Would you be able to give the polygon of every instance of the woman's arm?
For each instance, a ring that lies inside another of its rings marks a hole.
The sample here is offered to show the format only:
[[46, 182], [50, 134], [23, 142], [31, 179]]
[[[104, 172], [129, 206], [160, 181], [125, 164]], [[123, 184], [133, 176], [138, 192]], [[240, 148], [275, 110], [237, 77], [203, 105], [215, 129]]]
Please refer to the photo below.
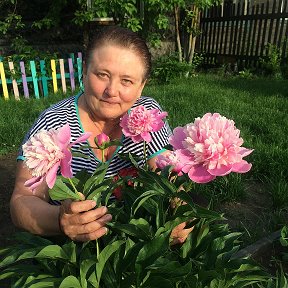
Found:
[[112, 217], [107, 211], [107, 207], [102, 207], [94, 209], [96, 205], [95, 201], [89, 200], [74, 202], [70, 200], [63, 201], [61, 206], [52, 205], [48, 203], [49, 199], [48, 188], [44, 181], [33, 194], [24, 184], [26, 181], [31, 178], [31, 174], [21, 160], [17, 165], [17, 170], [15, 186], [10, 202], [10, 211], [12, 220], [16, 226], [32, 233], [46, 236], [64, 233], [73, 240], [84, 241], [96, 239], [104, 235], [107, 231], [105, 225]]
[[18, 161], [17, 166], [16, 180], [14, 190], [10, 202], [10, 211], [13, 223], [18, 227], [35, 234], [46, 235], [52, 235], [59, 234], [60, 232], [58, 221], [59, 209], [61, 207], [51, 205], [47, 202], [49, 201], [48, 188], [44, 182], [37, 188], [34, 195], [30, 189], [24, 186], [25, 181], [31, 178], [31, 175], [28, 169], [24, 164], [23, 161]]

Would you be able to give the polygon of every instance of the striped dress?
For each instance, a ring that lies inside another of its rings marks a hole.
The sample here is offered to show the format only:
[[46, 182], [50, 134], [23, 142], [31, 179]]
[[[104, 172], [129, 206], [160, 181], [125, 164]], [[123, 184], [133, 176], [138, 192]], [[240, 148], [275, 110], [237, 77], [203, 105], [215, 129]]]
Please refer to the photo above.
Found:
[[[82, 93], [65, 99], [52, 106], [43, 112], [41, 114], [23, 140], [23, 144], [32, 136], [40, 130], [58, 129], [68, 123], [71, 129], [71, 141], [75, 141], [84, 131], [79, 117], [78, 104], [78, 100]], [[121, 159], [117, 154], [128, 153], [132, 153], [139, 156], [139, 160], [138, 165], [144, 165], [144, 149], [143, 142], [137, 143], [132, 142], [132, 140], [122, 135], [122, 145], [117, 148], [111, 159], [109, 159], [109, 167], [106, 174], [106, 177], [110, 177], [115, 175], [123, 168], [130, 167], [131, 163], [125, 159]], [[152, 141], [146, 145], [146, 155], [148, 159], [158, 155], [165, 150], [165, 146], [169, 144], [168, 139], [171, 134], [170, 127], [166, 121], [165, 124], [161, 130], [157, 132], [152, 132]], [[71, 166], [72, 168], [73, 175], [82, 170], [85, 170], [91, 174], [94, 172], [98, 164], [102, 161], [96, 157], [92, 149], [88, 148], [82, 148], [81, 152], [88, 156], [87, 158], [73, 157]], [[157, 109], [162, 110], [158, 103], [153, 98], [141, 96], [135, 103], [132, 108], [142, 105], [147, 109]], [[75, 144], [72, 148], [72, 152], [77, 152], [83, 145], [87, 146], [88, 142]], [[24, 160], [22, 148], [20, 148], [19, 154], [16, 160]]]

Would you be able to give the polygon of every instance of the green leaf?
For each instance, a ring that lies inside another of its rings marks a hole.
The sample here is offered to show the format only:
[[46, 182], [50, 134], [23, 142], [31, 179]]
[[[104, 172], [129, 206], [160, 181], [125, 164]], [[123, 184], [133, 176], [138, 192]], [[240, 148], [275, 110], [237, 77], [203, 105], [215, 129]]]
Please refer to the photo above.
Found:
[[137, 161], [141, 161], [143, 159], [137, 155], [132, 153], [128, 153], [128, 156], [127, 153], [120, 153], [122, 154], [118, 154], [119, 158], [123, 159], [127, 161], [130, 161], [133, 165], [134, 166], [137, 168], [139, 168], [139, 166], [137, 162]]
[[92, 287], [99, 288], [99, 286], [98, 282], [96, 278], [96, 271], [94, 270], [90, 275], [87, 281], [91, 284], [89, 285], [92, 285]]
[[76, 200], [81, 200], [80, 196], [74, 192], [64, 184], [61, 178], [57, 177], [55, 184], [53, 188], [49, 190], [49, 195], [52, 200], [59, 200], [57, 201], [69, 199]]
[[30, 276], [26, 279], [25, 284], [24, 284], [20, 287], [25, 288], [41, 288], [56, 287], [58, 286], [60, 282], [59, 278], [53, 277], [47, 277], [47, 275], [39, 275], [35, 277], [34, 276]]
[[156, 211], [156, 225], [157, 229], [158, 229], [163, 226], [166, 220], [166, 212], [168, 211], [164, 211], [164, 199], [161, 199], [161, 197], [158, 201], [158, 209]]
[[25, 275], [27, 278], [27, 275], [31, 275], [35, 276], [42, 273], [41, 268], [37, 266], [32, 264], [33, 265], [27, 264], [29, 263], [24, 264], [16, 263], [18, 264], [14, 264], [14, 266], [6, 268], [0, 272], [0, 280], [2, 280], [8, 278], [17, 278], [21, 275]]
[[[129, 267], [134, 267], [130, 269], [134, 269], [135, 262], [138, 254], [139, 252], [145, 244], [145, 242], [139, 242], [135, 243], [131, 248], [129, 244], [128, 245], [129, 241], [127, 241], [126, 246], [126, 253], [122, 261], [121, 262], [122, 265], [121, 266], [122, 275], [126, 275], [125, 274], [124, 272], [129, 271]], [[131, 239], [130, 241], [132, 242]]]
[[76, 264], [76, 251], [77, 247], [75, 243], [76, 242], [70, 241], [69, 242], [63, 245], [62, 248], [65, 253], [65, 254], [69, 256], [69, 261], [74, 264]]
[[192, 263], [191, 259], [187, 264], [182, 265], [180, 261], [172, 261], [169, 259], [165, 258], [161, 258], [157, 260], [154, 263], [148, 267], [151, 272], [151, 275], [161, 275], [161, 276], [166, 278], [166, 279], [170, 278], [183, 277], [187, 276], [191, 271], [192, 269]]
[[72, 152], [72, 157], [77, 157], [87, 159], [91, 158], [85, 154], [81, 152]]
[[0, 263], [0, 268], [3, 268], [16, 262], [21, 260], [32, 259], [33, 259], [38, 252], [43, 247], [36, 248], [22, 249], [24, 250], [18, 249], [20, 248], [16, 246], [13, 250], [10, 250], [8, 255], [4, 255], [5, 258], [2, 258], [1, 262]]
[[59, 287], [60, 288], [82, 288], [80, 283], [78, 279], [74, 276], [73, 276], [69, 275], [71, 276], [66, 277], [61, 283]]
[[142, 176], [145, 180], [145, 178], [151, 183], [156, 183], [160, 191], [160, 188], [164, 193], [165, 196], [170, 197], [175, 193], [177, 192], [178, 188], [166, 178], [152, 171], [145, 171], [141, 169], [142, 170], [139, 170], [140, 181]]
[[149, 234], [147, 235], [145, 231], [138, 227], [133, 224], [122, 224], [117, 222], [115, 223], [108, 223], [107, 226], [114, 230], [123, 232], [128, 235], [133, 237], [137, 237], [135, 238], [141, 240], [146, 240], [146, 241], [150, 239]]
[[77, 191], [82, 192], [84, 190], [84, 186], [88, 179], [90, 179], [91, 175], [92, 174], [89, 174], [87, 170], [82, 170], [78, 172], [77, 172], [73, 178], [71, 179], [73, 182], [77, 190]]
[[152, 197], [166, 194], [163, 191], [149, 190], [145, 192], [142, 195], [136, 199], [131, 208], [131, 214], [134, 215], [135, 215], [138, 210], [146, 201]]
[[87, 277], [89, 270], [91, 270], [91, 272], [95, 271], [95, 267], [93, 267], [93, 265], [95, 266], [96, 264], [96, 259], [85, 259], [80, 262], [80, 280], [82, 288], [87, 286], [87, 280], [85, 279], [88, 279], [90, 275]]
[[84, 186], [84, 188], [82, 192], [86, 198], [87, 195], [89, 195], [90, 191], [94, 189], [94, 187], [102, 183], [105, 177], [107, 169], [108, 169], [109, 165], [109, 163], [105, 162], [106, 163], [102, 162], [97, 166], [97, 168], [95, 171], [86, 182]]
[[70, 260], [70, 258], [60, 246], [56, 245], [49, 245], [41, 250], [35, 257], [36, 258], [46, 258], [55, 259]]
[[96, 265], [96, 276], [98, 284], [100, 284], [101, 275], [103, 271], [105, 265], [107, 261], [111, 256], [113, 253], [119, 249], [119, 247], [125, 243], [126, 242], [122, 240], [118, 240], [108, 245], [103, 249], [99, 255], [98, 259], [98, 263]]
[[141, 283], [143, 279], [143, 275], [145, 274], [144, 269], [145, 271], [146, 267], [152, 264], [170, 248], [169, 243], [170, 231], [168, 231], [156, 237], [151, 241], [150, 241], [142, 247], [136, 259], [136, 263], [135, 266], [137, 278], [137, 283]]
[[17, 232], [19, 233], [15, 233], [14, 238], [16, 241], [22, 244], [26, 244], [32, 247], [46, 246], [49, 245], [53, 244], [52, 241], [49, 240], [40, 236], [27, 232]]
[[136, 226], [139, 229], [143, 231], [146, 235], [151, 236], [150, 225], [144, 218], [141, 218], [137, 219], [131, 219], [129, 223]]
[[93, 190], [91, 187], [91, 190], [85, 195], [87, 200], [91, 200], [92, 199], [96, 201], [97, 203], [97, 200], [101, 194], [109, 188], [111, 183], [111, 179], [105, 179], [101, 184], [95, 185], [94, 184]]
[[166, 279], [164, 277], [156, 276], [152, 276], [154, 275], [150, 276], [146, 282], [145, 281], [143, 285], [140, 286], [144, 288], [145, 287], [150, 288], [154, 287], [161, 288], [173, 288], [176, 286], [173, 283], [173, 281]]

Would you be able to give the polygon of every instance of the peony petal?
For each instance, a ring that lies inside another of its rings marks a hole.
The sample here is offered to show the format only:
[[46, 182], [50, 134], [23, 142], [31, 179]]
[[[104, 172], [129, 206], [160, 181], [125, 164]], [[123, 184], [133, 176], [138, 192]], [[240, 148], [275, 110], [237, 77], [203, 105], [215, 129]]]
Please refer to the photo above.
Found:
[[[196, 165], [198, 166], [193, 166], [188, 173], [189, 178], [193, 181], [197, 183], [207, 183], [215, 179], [217, 177], [212, 175], [206, 170], [206, 168], [201, 165]], [[183, 169], [182, 170], [183, 172]]]
[[244, 160], [241, 161], [241, 162], [233, 164], [232, 171], [234, 172], [241, 173], [245, 173], [249, 171], [251, 168], [252, 166], [253, 165]]
[[59, 146], [61, 150], [65, 147], [67, 147], [70, 141], [71, 136], [71, 132], [69, 124], [68, 123], [66, 124], [58, 130], [57, 137], [57, 141], [58, 139]]
[[244, 148], [240, 148], [242, 149], [238, 152], [242, 157], [244, 157], [250, 154], [255, 150], [253, 149], [248, 149], [243, 147]]
[[34, 193], [34, 191], [43, 181], [44, 177], [38, 176], [36, 177], [34, 177], [28, 180], [24, 183], [24, 186], [30, 188]]
[[142, 132], [141, 135], [142, 139], [148, 143], [151, 142], [152, 138], [149, 132]]
[[221, 165], [221, 167], [219, 168], [212, 169], [208, 169], [208, 173], [212, 174], [210, 175], [219, 176], [223, 176], [229, 174], [231, 171], [232, 173], [232, 165], [224, 166], [226, 165]]
[[35, 191], [35, 189], [39, 186], [40, 186], [44, 179], [44, 177], [40, 177], [39, 181], [30, 186], [31, 191], [32, 189], [33, 195]]
[[175, 150], [175, 153], [179, 159], [180, 162], [184, 164], [189, 163], [194, 163], [194, 157], [188, 150], [182, 149], [177, 149], [179, 150]]
[[164, 126], [164, 122], [161, 121], [161, 122], [152, 123], [151, 126], [153, 132], [157, 132], [158, 131]]
[[141, 135], [137, 135], [133, 136], [130, 136], [131, 140], [135, 143], [138, 143], [144, 140], [143, 139], [141, 136]]
[[57, 175], [58, 167], [59, 169], [60, 162], [58, 162], [53, 166], [52, 166], [50, 170], [47, 173], [46, 178], [46, 182], [49, 188], [52, 189], [55, 183]]
[[194, 164], [195, 163], [187, 163], [182, 167], [182, 171], [187, 174], [188, 172], [189, 174], [189, 171], [193, 168]]
[[177, 127], [173, 130], [173, 134], [169, 139], [169, 143], [172, 145], [175, 150], [178, 149], [182, 149], [184, 148], [182, 142], [185, 140], [186, 136], [185, 132], [183, 127]]
[[66, 178], [72, 178], [73, 175], [72, 172], [71, 164], [72, 160], [72, 155], [70, 151], [70, 150], [67, 149], [63, 151], [63, 152], [65, 156], [61, 161], [60, 163], [61, 171], [61, 175]]

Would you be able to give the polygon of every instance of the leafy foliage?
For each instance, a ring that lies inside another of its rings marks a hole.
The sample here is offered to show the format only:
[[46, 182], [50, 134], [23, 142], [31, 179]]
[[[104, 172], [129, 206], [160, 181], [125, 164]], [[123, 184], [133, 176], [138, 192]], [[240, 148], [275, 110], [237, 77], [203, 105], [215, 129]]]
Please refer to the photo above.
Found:
[[[178, 192], [187, 179], [183, 176], [169, 182], [170, 173], [169, 169], [164, 170], [161, 174], [139, 168], [139, 175], [134, 181], [134, 187], [127, 184], [130, 177], [124, 177], [116, 182], [111, 179], [103, 180], [108, 165], [104, 164], [90, 177], [82, 170], [73, 180], [75, 185], [84, 193], [87, 198], [96, 199], [99, 205], [107, 205], [110, 212], [113, 216], [113, 222], [108, 224], [110, 229], [109, 233], [95, 242], [78, 243], [68, 239], [51, 240], [26, 233], [22, 233], [17, 236], [18, 244], [11, 247], [0, 250], [2, 261], [0, 265], [0, 279], [12, 278], [12, 287], [147, 287], [189, 287], [193, 288], [216, 287], [251, 287], [266, 282], [268, 275], [249, 259], [241, 259], [232, 257], [239, 248], [238, 241], [241, 233], [230, 233], [228, 226], [221, 223], [223, 216], [213, 211], [199, 206], [194, 203], [188, 191]], [[187, 227], [194, 226], [193, 231], [183, 245], [170, 246], [170, 234], [173, 228], [182, 222], [188, 222]], [[113, 189], [119, 185], [123, 186], [123, 182], [126, 183], [123, 190], [123, 202], [109, 200]], [[187, 203], [172, 210], [171, 204], [172, 199]], [[50, 192], [50, 196], [55, 199], [59, 185]], [[64, 194], [66, 189], [61, 189]]]
[[165, 56], [159, 57], [154, 61], [152, 75], [151, 74], [152, 81], [155, 81], [159, 83], [167, 83], [174, 79], [184, 77], [188, 77], [195, 74], [197, 68], [202, 64], [203, 60], [203, 56], [196, 53], [191, 64], [184, 62], [178, 62], [177, 55], [173, 54]]

